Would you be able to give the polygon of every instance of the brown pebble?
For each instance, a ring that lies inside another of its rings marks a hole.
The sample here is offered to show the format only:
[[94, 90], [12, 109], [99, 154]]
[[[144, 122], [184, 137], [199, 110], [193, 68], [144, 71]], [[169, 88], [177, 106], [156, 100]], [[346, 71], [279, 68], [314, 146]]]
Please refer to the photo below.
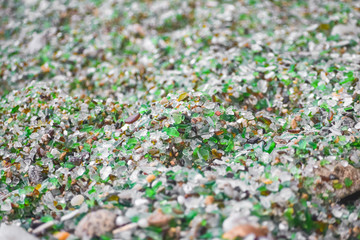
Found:
[[156, 176], [152, 174], [150, 176], [149, 174], [146, 178], [147, 182], [149, 183], [153, 182], [156, 178]]
[[215, 149], [213, 149], [211, 150], [212, 156], [213, 154], [215, 158], [221, 159], [222, 155], [223, 154], [219, 152]]
[[46, 154], [45, 150], [43, 148], [39, 147], [37, 151], [37, 152], [40, 157], [44, 157]]
[[139, 119], [141, 115], [139, 113], [129, 116], [126, 120], [125, 118], [125, 123], [128, 124], [129, 124], [133, 123]]
[[308, 194], [304, 193], [301, 195], [301, 198], [307, 200], [309, 198]]
[[245, 224], [235, 227], [223, 235], [223, 238], [228, 239], [232, 239], [243, 238], [251, 234], [254, 234], [257, 238], [260, 237], [266, 236], [268, 233], [268, 229], [265, 227], [256, 227], [252, 225], [248, 224]]
[[61, 154], [59, 158], [62, 162], [63, 161], [67, 153], [65, 152], [61, 153]]
[[50, 135], [48, 134], [44, 134], [41, 138], [42, 142], [45, 144], [47, 144], [48, 143], [50, 139]]
[[173, 227], [171, 227], [168, 231], [169, 238], [170, 237], [173, 239], [180, 239], [180, 234], [181, 230], [180, 226], [175, 227], [177, 228]]
[[300, 133], [300, 129], [288, 129], [288, 132], [293, 133]]
[[164, 214], [161, 210], [162, 209], [159, 209], [151, 215], [150, 216], [148, 220], [148, 221], [151, 226], [162, 227], [167, 225], [168, 223], [172, 218], [171, 216], [168, 216]]
[[205, 205], [209, 205], [213, 204], [215, 199], [214, 198], [213, 196], [208, 196], [206, 197], [204, 203], [205, 201]]
[[70, 235], [70, 233], [63, 231], [62, 232], [58, 232], [53, 235], [56, 239], [61, 240], [66, 240]]
[[41, 66], [41, 70], [45, 73], [46, 73], [50, 72], [50, 68], [49, 68], [48, 64], [44, 64]]

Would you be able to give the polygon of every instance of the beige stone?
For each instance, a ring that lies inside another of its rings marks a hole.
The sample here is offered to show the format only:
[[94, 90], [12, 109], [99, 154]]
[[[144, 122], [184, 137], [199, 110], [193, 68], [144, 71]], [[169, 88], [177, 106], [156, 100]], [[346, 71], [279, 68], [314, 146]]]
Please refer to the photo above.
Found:
[[87, 238], [85, 237], [91, 238], [95, 236], [99, 236], [104, 234], [107, 232], [111, 231], [115, 226], [116, 214], [108, 210], [103, 209], [93, 212], [89, 213], [80, 221], [75, 230], [75, 235], [81, 238]]
[[153, 226], [162, 227], [166, 226], [172, 218], [171, 216], [165, 215], [160, 209], [156, 211], [151, 215], [149, 216], [148, 221], [149, 225]]
[[[335, 200], [339, 200], [348, 196], [360, 190], [360, 170], [350, 165], [344, 167], [341, 163], [334, 165], [329, 165], [321, 167], [314, 169], [315, 175], [319, 177], [317, 180], [315, 187], [315, 193], [320, 194], [330, 192], [334, 192]], [[347, 178], [352, 181], [352, 185], [346, 188], [345, 180]], [[342, 186], [341, 188], [338, 186]]]
[[215, 200], [214, 197], [209, 195], [210, 196], [206, 196], [205, 201], [204, 199], [205, 205], [209, 205], [213, 204]]
[[251, 234], [253, 234], [257, 237], [262, 237], [267, 235], [268, 233], [268, 229], [265, 227], [258, 227], [248, 224], [241, 224], [243, 225], [239, 225], [233, 228], [224, 234], [223, 237], [225, 239], [230, 239], [243, 238]]
[[149, 183], [153, 182], [156, 178], [156, 176], [152, 174], [151, 174], [147, 176], [146, 179], [148, 183]]

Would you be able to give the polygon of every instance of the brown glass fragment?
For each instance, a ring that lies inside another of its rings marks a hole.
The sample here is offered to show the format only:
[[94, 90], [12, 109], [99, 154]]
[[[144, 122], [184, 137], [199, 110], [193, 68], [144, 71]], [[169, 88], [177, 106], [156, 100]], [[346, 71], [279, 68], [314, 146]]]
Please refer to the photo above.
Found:
[[125, 123], [128, 124], [129, 124], [133, 123], [139, 119], [141, 115], [139, 113], [129, 116], [126, 120], [125, 118]]
[[293, 133], [300, 133], [300, 129], [288, 129], [288, 132]]

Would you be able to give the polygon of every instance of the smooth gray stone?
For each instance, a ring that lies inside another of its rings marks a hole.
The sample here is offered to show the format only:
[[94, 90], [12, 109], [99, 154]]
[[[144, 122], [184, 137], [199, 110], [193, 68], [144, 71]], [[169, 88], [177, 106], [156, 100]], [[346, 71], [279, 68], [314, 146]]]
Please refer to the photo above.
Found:
[[39, 239], [29, 233], [24, 229], [20, 227], [12, 225], [7, 225], [3, 223], [0, 227], [0, 239], [3, 240], [37, 240]]

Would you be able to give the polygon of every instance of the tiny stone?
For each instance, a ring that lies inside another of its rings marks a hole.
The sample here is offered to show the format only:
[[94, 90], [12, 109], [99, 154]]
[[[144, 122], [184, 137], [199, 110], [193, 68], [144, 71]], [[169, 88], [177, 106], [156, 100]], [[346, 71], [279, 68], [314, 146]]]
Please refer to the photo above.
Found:
[[[314, 170], [316, 175], [320, 177], [321, 181], [316, 184], [315, 190], [317, 194], [324, 193], [332, 189], [333, 182], [337, 181], [342, 187], [337, 189], [332, 190], [335, 195], [335, 200], [339, 200], [344, 198], [360, 190], [360, 170], [356, 168], [351, 165], [343, 166], [340, 162], [331, 168], [331, 165], [327, 165], [323, 167], [317, 168]], [[346, 188], [345, 179], [353, 181], [352, 182], [351, 186], [347, 187]]]
[[161, 99], [160, 104], [164, 105], [164, 104], [168, 103], [167, 97], [166, 99], [165, 97]]
[[339, 24], [337, 25], [336, 25], [332, 28], [331, 35], [337, 35], [337, 34], [341, 36], [342, 35], [351, 34], [349, 33], [354, 33], [356, 34], [360, 32], [360, 29], [355, 25], [357, 24], [349, 24], [345, 25], [343, 24]]
[[90, 154], [87, 152], [82, 152], [79, 154], [82, 159], [82, 161], [88, 161], [90, 158]]
[[48, 143], [50, 139], [50, 135], [48, 134], [44, 134], [41, 138], [42, 142], [45, 144], [47, 144]]
[[56, 158], [59, 157], [61, 153], [56, 149], [52, 149], [50, 153]]
[[227, 232], [223, 235], [223, 238], [228, 239], [232, 239], [243, 238], [251, 234], [253, 234], [257, 237], [262, 237], [267, 235], [268, 233], [268, 229], [264, 227], [256, 227], [249, 224], [243, 224], [233, 228], [233, 229]]
[[115, 226], [116, 214], [108, 210], [104, 209], [89, 213], [80, 221], [75, 230], [75, 235], [81, 238], [91, 238], [95, 236], [100, 236], [112, 230]]
[[53, 137], [55, 133], [55, 130], [54, 129], [50, 129], [48, 132], [48, 134], [51, 136], [49, 137]]
[[215, 200], [213, 196], [206, 196], [204, 203], [205, 201], [205, 205], [209, 205], [213, 204], [214, 200]]
[[358, 214], [355, 212], [354, 212], [350, 214], [348, 218], [349, 221], [352, 222], [357, 220], [358, 218]]
[[153, 226], [162, 227], [167, 225], [168, 223], [172, 218], [173, 217], [169, 216], [166, 215], [159, 209], [151, 215], [150, 216], [148, 219], [148, 221], [149, 225]]
[[333, 211], [331, 211], [334, 217], [339, 218], [341, 218], [343, 214], [342, 210], [340, 209], [342, 208], [336, 207], [333, 209], [331, 210]]
[[130, 220], [126, 217], [122, 216], [118, 216], [116, 219], [116, 225], [118, 226], [122, 226], [130, 222]]
[[59, 232], [58, 232], [52, 235], [57, 239], [60, 240], [66, 240], [70, 235], [70, 233], [63, 231]]
[[59, 160], [63, 161], [67, 153], [65, 152], [61, 153], [61, 154], [59, 158]]
[[139, 119], [141, 115], [138, 113], [130, 116], [126, 119], [125, 118], [125, 123], [129, 124], [133, 123]]
[[224, 188], [224, 192], [229, 198], [233, 198], [234, 196], [234, 192], [233, 188], [229, 185], [226, 185]]
[[68, 161], [71, 163], [72, 163], [77, 166], [79, 166], [81, 164], [82, 160], [80, 157], [76, 156], [70, 156]]
[[28, 147], [24, 147], [23, 150], [25, 153], [29, 153], [30, 152], [30, 148]]
[[233, 178], [234, 177], [234, 173], [233, 172], [229, 172], [224, 176], [227, 178]]
[[37, 152], [40, 157], [42, 157], [46, 156], [46, 153], [44, 149], [40, 147], [39, 147]]
[[8, 200], [6, 200], [1, 204], [0, 209], [2, 211], [7, 212], [12, 210], [12, 206], [11, 201], [7, 199]]
[[0, 235], [2, 240], [36, 240], [39, 239], [32, 235], [22, 228], [14, 225], [7, 225], [4, 223], [2, 223], [0, 227]]
[[152, 174], [151, 174], [147, 176], [146, 179], [148, 183], [149, 183], [153, 182], [156, 178], [156, 176]]
[[149, 200], [145, 199], [136, 199], [134, 203], [134, 205], [138, 207], [138, 206], [142, 206], [143, 205], [149, 204]]
[[131, 223], [127, 224], [114, 230], [113, 233], [113, 234], [117, 234], [119, 233], [128, 231], [133, 229], [137, 227], [139, 225], [136, 223]]
[[80, 195], [77, 195], [73, 197], [71, 201], [71, 205], [73, 206], [77, 206], [81, 205], [84, 201], [84, 196]]
[[247, 143], [252, 144], [258, 143], [260, 139], [261, 138], [254, 136], [256, 137], [252, 137], [247, 140]]
[[142, 228], [146, 228], [150, 225], [149, 224], [147, 219], [140, 219], [138, 222], [138, 226]]
[[35, 185], [42, 182], [43, 178], [42, 174], [42, 170], [41, 167], [37, 166], [30, 166], [29, 171], [28, 173], [30, 182], [34, 184]]

